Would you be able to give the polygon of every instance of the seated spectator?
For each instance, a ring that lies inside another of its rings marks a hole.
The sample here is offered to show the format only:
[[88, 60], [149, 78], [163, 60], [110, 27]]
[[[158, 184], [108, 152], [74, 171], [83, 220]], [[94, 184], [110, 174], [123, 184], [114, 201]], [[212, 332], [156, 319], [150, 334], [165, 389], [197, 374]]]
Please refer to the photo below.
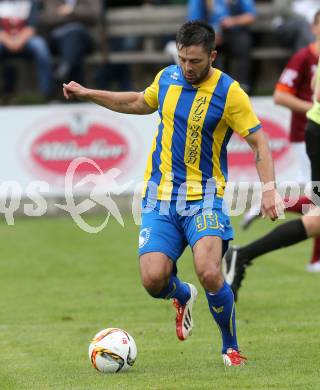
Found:
[[[32, 57], [36, 63], [39, 82], [42, 95], [47, 99], [51, 97], [52, 91], [52, 79], [51, 58], [49, 50], [44, 39], [36, 34], [37, 16], [38, 15], [36, 1], [34, 0], [0, 0], [0, 59], [2, 63], [11, 57], [27, 58]], [[4, 79], [4, 94], [9, 95], [14, 92], [15, 76], [10, 66], [3, 65], [7, 75]]]
[[87, 0], [51, 0], [42, 2], [42, 21], [49, 30], [50, 46], [53, 52], [58, 58], [58, 64], [55, 73], [55, 77], [59, 82], [63, 82], [72, 79], [80, 83], [84, 83], [84, 57], [93, 51], [93, 40], [88, 29], [97, 24], [102, 15], [102, 3], [98, 0], [93, 1]]
[[217, 43], [223, 50], [226, 54], [228, 62], [228, 71], [241, 85], [244, 90], [249, 91], [250, 86], [251, 61], [250, 56], [252, 45], [252, 39], [251, 32], [249, 27], [255, 22], [256, 13], [254, 0], [189, 0], [188, 5], [188, 20], [203, 19], [209, 21], [215, 29], [217, 36]]
[[[132, 66], [127, 63], [117, 63], [115, 64], [107, 62], [98, 70], [96, 77], [96, 88], [125, 90], [126, 91], [134, 89], [132, 78]], [[152, 5], [163, 5], [186, 4], [187, 0], [104, 0], [104, 5], [107, 13], [111, 8], [132, 7], [140, 7]], [[141, 50], [143, 43], [143, 37], [135, 36], [127, 36], [125, 37], [119, 37], [108, 39], [107, 42], [108, 51], [112, 52], [131, 51]]]
[[[132, 76], [132, 69], [130, 65], [126, 63], [119, 63], [115, 64], [106, 62], [99, 69], [96, 75], [96, 88], [112, 89], [128, 91], [133, 89]], [[138, 49], [141, 45], [141, 38], [134, 36], [129, 36], [127, 37], [120, 37], [108, 39], [106, 43], [105, 43], [109, 52], [133, 51]], [[104, 0], [104, 4], [105, 12], [108, 12], [110, 9], [124, 7], [136, 7], [145, 5], [149, 0]]]
[[319, 0], [274, 0], [275, 11], [277, 15], [272, 24], [275, 32], [281, 44], [286, 47], [293, 50], [295, 52], [306, 46], [315, 40], [315, 38], [311, 31], [311, 25], [313, 22], [314, 15], [319, 7]]

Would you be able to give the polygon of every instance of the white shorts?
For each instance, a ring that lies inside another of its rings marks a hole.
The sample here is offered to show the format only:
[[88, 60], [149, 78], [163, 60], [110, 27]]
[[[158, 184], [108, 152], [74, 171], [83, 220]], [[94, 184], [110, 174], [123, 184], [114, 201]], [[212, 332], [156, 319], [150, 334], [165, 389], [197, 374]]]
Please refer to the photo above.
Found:
[[294, 150], [295, 154], [298, 164], [298, 170], [297, 181], [301, 184], [305, 184], [311, 181], [311, 164], [306, 152], [306, 146], [305, 142], [292, 142], [291, 144]]

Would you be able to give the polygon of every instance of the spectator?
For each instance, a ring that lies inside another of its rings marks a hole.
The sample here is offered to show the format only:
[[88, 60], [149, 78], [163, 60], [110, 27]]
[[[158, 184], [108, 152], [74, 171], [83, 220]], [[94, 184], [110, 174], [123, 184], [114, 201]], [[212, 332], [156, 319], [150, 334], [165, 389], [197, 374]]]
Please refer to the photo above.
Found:
[[93, 26], [98, 22], [102, 15], [102, 4], [100, 0], [91, 1], [89, 0], [51, 0], [42, 2], [43, 16], [42, 20], [49, 29], [50, 33], [50, 45], [53, 52], [58, 58], [58, 64], [55, 73], [55, 77], [59, 82], [63, 82], [71, 78], [76, 80], [81, 83], [84, 82], [84, 57], [93, 51], [93, 40], [89, 32], [89, 28]]
[[[115, 64], [107, 62], [98, 70], [96, 77], [96, 85], [98, 88], [111, 89], [118, 89], [128, 91], [133, 89], [132, 80], [132, 70], [130, 65], [126, 63], [119, 63]], [[141, 38], [134, 36], [128, 36], [126, 37], [112, 38], [107, 40], [106, 44], [108, 51], [112, 52], [133, 51], [138, 49], [141, 44]], [[105, 11], [108, 12], [110, 9], [130, 6], [135, 7], [146, 5], [147, 0], [104, 0]]]
[[314, 41], [315, 38], [311, 31], [311, 23], [312, 25], [314, 15], [319, 7], [319, 0], [275, 0], [274, 6], [277, 16], [273, 21], [273, 27], [279, 41], [282, 45], [295, 51], [297, 51]]
[[[38, 19], [37, 5], [35, 0], [0, 0], [0, 60], [4, 61], [11, 57], [16, 57], [25, 58], [32, 57], [36, 63], [39, 82], [42, 95], [48, 99], [52, 93], [52, 73], [50, 52], [44, 39], [35, 33]], [[11, 95], [14, 91], [14, 73], [9, 71], [4, 79], [4, 95]], [[6, 71], [13, 69], [5, 66]]]
[[252, 41], [251, 32], [249, 26], [255, 22], [255, 17], [256, 13], [254, 0], [189, 0], [188, 7], [188, 20], [201, 19], [208, 20], [213, 26], [217, 34], [217, 43], [219, 46], [223, 45], [223, 49], [227, 55], [229, 71], [230, 75], [236, 79], [241, 85], [244, 90], [249, 91], [251, 82], [250, 83], [251, 63], [250, 54], [252, 46]]

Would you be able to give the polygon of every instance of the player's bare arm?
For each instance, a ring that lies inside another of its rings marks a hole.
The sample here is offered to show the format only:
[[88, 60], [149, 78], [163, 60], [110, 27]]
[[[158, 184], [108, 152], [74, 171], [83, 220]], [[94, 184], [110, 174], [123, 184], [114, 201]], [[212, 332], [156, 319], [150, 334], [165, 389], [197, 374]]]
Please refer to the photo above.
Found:
[[308, 101], [299, 98], [290, 93], [276, 90], [273, 96], [274, 102], [279, 105], [283, 106], [291, 110], [296, 112], [305, 113], [312, 107], [312, 103]]
[[274, 167], [271, 153], [267, 139], [263, 131], [259, 130], [254, 133], [247, 136], [246, 140], [252, 149], [255, 155], [256, 166], [260, 180], [263, 184], [263, 189], [261, 207], [261, 211], [263, 216], [271, 218], [273, 220], [277, 219], [279, 215], [283, 213], [283, 202], [275, 187], [275, 180]]
[[63, 90], [64, 96], [67, 100], [76, 98], [76, 99], [88, 101], [92, 102], [117, 112], [129, 114], [136, 114], [140, 115], [149, 114], [155, 111], [146, 102], [142, 92], [115, 92], [90, 89], [83, 86], [73, 81], [67, 84], [63, 84]]

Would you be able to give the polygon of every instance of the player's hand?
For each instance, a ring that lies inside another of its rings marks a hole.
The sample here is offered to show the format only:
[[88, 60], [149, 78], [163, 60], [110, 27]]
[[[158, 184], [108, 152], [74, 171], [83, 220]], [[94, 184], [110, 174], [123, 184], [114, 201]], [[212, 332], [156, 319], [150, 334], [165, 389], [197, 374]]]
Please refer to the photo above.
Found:
[[73, 98], [82, 99], [86, 99], [86, 98], [88, 94], [88, 89], [84, 87], [78, 83], [72, 81], [67, 84], [65, 82], [63, 85], [63, 91], [64, 97], [68, 100]]
[[279, 218], [284, 212], [284, 204], [282, 199], [276, 189], [267, 189], [263, 191], [262, 198], [261, 209], [262, 217], [264, 218], [268, 217], [273, 221]]

